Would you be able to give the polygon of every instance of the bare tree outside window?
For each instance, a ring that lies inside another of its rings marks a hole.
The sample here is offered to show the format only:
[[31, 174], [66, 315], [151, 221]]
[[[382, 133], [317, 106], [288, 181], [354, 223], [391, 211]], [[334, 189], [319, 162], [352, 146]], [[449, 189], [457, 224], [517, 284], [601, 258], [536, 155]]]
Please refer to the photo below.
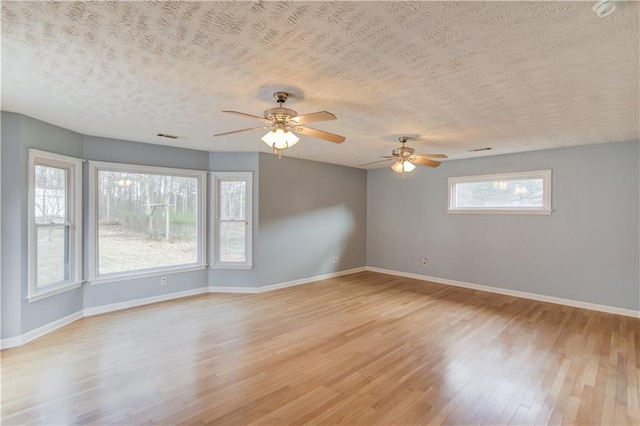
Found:
[[34, 212], [35, 224], [44, 226], [36, 227], [36, 235], [37, 257], [36, 268], [37, 286], [42, 287], [69, 279], [69, 257], [68, 253], [69, 239], [69, 231], [67, 221], [67, 192], [68, 170], [61, 168], [42, 165], [35, 165], [34, 170]]
[[456, 194], [456, 199], [459, 206], [472, 207], [521, 207], [525, 206], [530, 207], [542, 207], [544, 202], [543, 193], [543, 179], [531, 179], [529, 180], [505, 180], [493, 182], [483, 182], [463, 183], [457, 184], [455, 188]]
[[121, 171], [98, 170], [97, 182], [98, 238], [98, 275], [155, 268], [176, 265], [192, 264], [198, 262], [198, 179], [194, 177], [167, 175]]
[[448, 212], [457, 213], [544, 214], [552, 213], [551, 204], [551, 170], [541, 170], [539, 171], [504, 173], [487, 175], [454, 177], [449, 177], [449, 205]]
[[252, 214], [251, 200], [252, 196], [252, 172], [213, 172], [213, 180], [215, 189], [214, 212], [215, 227], [212, 237], [214, 248], [212, 263], [214, 268], [252, 268], [252, 236], [251, 232]]
[[246, 209], [245, 205], [246, 195], [246, 183], [243, 181], [220, 181], [220, 188], [220, 260], [224, 262], [245, 262], [246, 250], [245, 245], [246, 223]]

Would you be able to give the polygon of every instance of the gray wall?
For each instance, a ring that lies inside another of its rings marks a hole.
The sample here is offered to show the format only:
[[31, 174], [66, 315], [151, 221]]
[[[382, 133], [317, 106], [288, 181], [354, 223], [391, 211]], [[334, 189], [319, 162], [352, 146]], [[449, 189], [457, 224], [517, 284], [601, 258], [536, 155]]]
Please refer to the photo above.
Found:
[[13, 114], [2, 112], [1, 119], [1, 152], [2, 195], [0, 199], [2, 238], [1, 258], [2, 262], [1, 277], [2, 326], [1, 331], [3, 337], [9, 337], [21, 334], [21, 309], [22, 281], [26, 279], [26, 269], [23, 273], [21, 255], [24, 235], [26, 239], [26, 232], [21, 232], [23, 215], [22, 206], [22, 174], [20, 168], [21, 151], [20, 132], [21, 116]]
[[[367, 265], [376, 267], [424, 275], [636, 310], [640, 309], [639, 261], [640, 221], [639, 209], [640, 163], [639, 142], [627, 142], [585, 146], [446, 162], [438, 169], [419, 167], [402, 181], [400, 176], [387, 169], [368, 171], [368, 192]], [[495, 215], [447, 214], [447, 177], [454, 176], [535, 170], [553, 169], [553, 215]], [[426, 267], [421, 264], [421, 257], [429, 259]]]
[[[261, 153], [259, 157], [260, 179], [259, 203], [260, 207], [258, 244], [256, 266], [259, 270], [261, 286], [300, 279], [313, 276], [366, 266], [366, 225], [367, 221], [366, 202], [367, 196], [366, 171], [358, 169], [286, 157], [279, 161], [275, 155]], [[338, 264], [331, 263], [334, 256], [340, 257]]]
[[[214, 171], [254, 171], [253, 225], [254, 229], [253, 254], [254, 267], [248, 270], [214, 269], [210, 271], [209, 285], [227, 287], [258, 287], [281, 283], [364, 266], [366, 261], [366, 172], [362, 170], [287, 157], [279, 161], [275, 155], [260, 153], [210, 153], [210, 169]], [[334, 256], [340, 257], [337, 264], [331, 263]]]
[[84, 136], [83, 158], [87, 160], [113, 162], [153, 166], [198, 170], [207, 171], [209, 164], [209, 152], [150, 144], [90, 136]]
[[28, 177], [28, 148], [34, 148], [82, 159], [82, 135], [18, 114], [2, 112], [2, 279], [2, 338], [19, 335], [81, 310], [82, 306], [82, 289], [76, 289], [32, 303], [27, 301], [27, 245], [28, 211], [27, 193]]

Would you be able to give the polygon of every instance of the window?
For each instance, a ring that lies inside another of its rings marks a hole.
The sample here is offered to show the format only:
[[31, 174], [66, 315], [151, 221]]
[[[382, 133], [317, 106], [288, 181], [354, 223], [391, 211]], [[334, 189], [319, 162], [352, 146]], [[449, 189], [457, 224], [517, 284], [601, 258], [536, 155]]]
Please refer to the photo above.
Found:
[[552, 213], [551, 204], [551, 170], [486, 175], [449, 178], [449, 213], [491, 213], [514, 214], [548, 214]]
[[36, 150], [29, 149], [29, 166], [28, 189], [29, 193], [28, 262], [28, 297], [31, 302], [78, 287], [82, 284], [82, 160]]
[[120, 280], [127, 277], [137, 278], [156, 275], [170, 271], [178, 271], [201, 269], [205, 267], [205, 198], [206, 172], [98, 162], [90, 162], [90, 253], [89, 276], [92, 281]]
[[252, 268], [252, 172], [217, 172], [212, 174], [214, 194], [214, 225], [212, 241], [214, 245], [212, 267], [217, 268]]

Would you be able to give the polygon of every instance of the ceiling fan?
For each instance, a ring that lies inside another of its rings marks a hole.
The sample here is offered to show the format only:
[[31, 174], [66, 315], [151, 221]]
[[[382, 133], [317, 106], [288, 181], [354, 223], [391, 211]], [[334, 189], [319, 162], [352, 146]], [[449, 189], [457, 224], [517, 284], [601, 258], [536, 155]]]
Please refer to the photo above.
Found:
[[345, 141], [345, 137], [327, 132], [307, 127], [305, 126], [310, 123], [332, 120], [336, 119], [335, 115], [326, 111], [321, 111], [302, 115], [298, 115], [296, 111], [283, 107], [290, 94], [286, 92], [275, 92], [274, 97], [279, 106], [277, 107], [264, 110], [263, 117], [236, 111], [230, 111], [226, 110], [221, 112], [233, 114], [261, 121], [265, 124], [264, 125], [234, 131], [217, 134], [213, 136], [220, 136], [258, 129], [270, 129], [270, 131], [261, 138], [269, 147], [273, 148], [275, 153], [280, 154], [281, 150], [294, 146], [300, 140], [294, 133], [315, 137], [334, 143], [341, 143]]
[[402, 145], [401, 147], [393, 150], [391, 156], [380, 156], [385, 159], [360, 165], [359, 167], [370, 165], [392, 160], [396, 161], [390, 168], [395, 172], [402, 173], [404, 178], [404, 173], [413, 171], [417, 164], [435, 168], [442, 164], [438, 161], [432, 159], [435, 158], [449, 158], [443, 154], [415, 154], [415, 149], [405, 146], [409, 138], [404, 136], [398, 138]]

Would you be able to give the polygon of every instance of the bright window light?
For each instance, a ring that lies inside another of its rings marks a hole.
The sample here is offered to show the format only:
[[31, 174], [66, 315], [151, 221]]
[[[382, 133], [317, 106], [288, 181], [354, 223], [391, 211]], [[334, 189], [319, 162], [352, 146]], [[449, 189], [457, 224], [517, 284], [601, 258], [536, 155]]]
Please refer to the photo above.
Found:
[[528, 214], [548, 214], [552, 213], [551, 202], [551, 170], [471, 176], [449, 178], [449, 213], [495, 213]]

